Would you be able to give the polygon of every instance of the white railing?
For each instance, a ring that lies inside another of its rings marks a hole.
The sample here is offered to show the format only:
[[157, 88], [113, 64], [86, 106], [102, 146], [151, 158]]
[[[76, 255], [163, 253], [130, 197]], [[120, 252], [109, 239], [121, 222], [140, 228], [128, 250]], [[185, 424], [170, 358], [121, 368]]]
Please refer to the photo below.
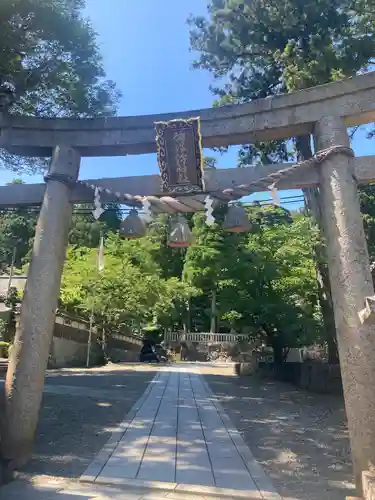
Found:
[[170, 332], [165, 332], [165, 341], [168, 342], [182, 342], [180, 341], [194, 342], [202, 344], [235, 344], [241, 341], [249, 340], [250, 336], [245, 334], [225, 333], [202, 333], [192, 332], [188, 333]]

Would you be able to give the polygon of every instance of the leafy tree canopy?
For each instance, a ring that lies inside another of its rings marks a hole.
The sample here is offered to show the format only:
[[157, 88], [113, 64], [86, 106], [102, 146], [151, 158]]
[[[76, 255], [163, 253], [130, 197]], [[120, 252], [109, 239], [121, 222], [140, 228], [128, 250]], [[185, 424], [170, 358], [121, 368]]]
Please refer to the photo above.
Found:
[[[118, 99], [120, 95], [113, 81], [106, 80], [102, 61], [96, 41], [96, 35], [89, 21], [83, 17], [82, 11], [85, 6], [85, 0], [1, 0], [0, 5], [0, 21], [2, 28], [0, 35], [0, 90], [3, 95], [13, 93], [14, 101], [10, 103], [9, 113], [41, 117], [77, 117], [110, 116], [115, 113]], [[3, 167], [19, 170], [27, 168], [31, 169], [45, 164], [8, 155], [3, 152], [1, 159]]]
[[[0, 210], [0, 269], [5, 269], [9, 267], [12, 261], [14, 247], [16, 249], [16, 257], [15, 264], [17, 268], [21, 268], [25, 264], [29, 262], [38, 215], [38, 211], [34, 208], [21, 207], [19, 208]], [[89, 204], [75, 206], [69, 236], [69, 243], [74, 247], [97, 248], [99, 244], [101, 235], [105, 237], [110, 233], [118, 232], [122, 217], [119, 206], [112, 204], [108, 206], [109, 209], [104, 212], [99, 220], [95, 220], [91, 213], [93, 207]], [[17, 178], [14, 182], [20, 182]]]
[[194, 291], [192, 287], [182, 283], [176, 278], [163, 279], [161, 275], [161, 270], [151, 256], [155, 245], [146, 239], [141, 241], [123, 241], [116, 235], [110, 235], [106, 241], [105, 252], [105, 268], [100, 274], [97, 269], [97, 250], [84, 248], [70, 249], [64, 271], [61, 295], [61, 306], [69, 312], [79, 313], [87, 318], [92, 308], [97, 322], [114, 330], [130, 329], [136, 332], [148, 324], [165, 325], [172, 326], [174, 321], [177, 320], [186, 300]]
[[308, 342], [320, 336], [321, 316], [317, 301], [317, 285], [313, 257], [313, 246], [318, 237], [318, 232], [309, 219], [302, 215], [293, 216], [288, 212], [280, 208], [255, 206], [248, 209], [250, 219], [253, 225], [251, 232], [247, 234], [233, 234], [225, 233], [218, 224], [210, 227], [205, 224], [202, 216], [198, 214], [194, 217], [197, 245], [189, 248], [186, 256], [184, 268], [184, 279], [200, 290], [200, 294], [194, 297], [192, 303], [193, 323], [198, 323], [197, 328], [208, 328], [211, 313], [209, 299], [212, 295], [212, 290], [216, 290], [216, 306], [219, 324], [226, 331], [230, 329], [251, 333], [272, 344], [277, 338], [283, 346]]
[[[263, 0], [211, 0], [208, 4], [208, 16], [191, 16], [189, 20], [191, 45], [199, 55], [193, 67], [209, 70], [218, 82], [211, 90], [218, 98], [216, 105], [245, 102], [330, 82], [345, 77], [353, 76], [360, 71], [365, 71], [373, 61], [375, 51], [374, 22], [375, 6], [372, 0], [307, 0], [287, 0], [283, 2]], [[291, 153], [284, 141], [271, 141], [247, 146], [242, 150], [239, 160], [241, 164], [287, 160]]]

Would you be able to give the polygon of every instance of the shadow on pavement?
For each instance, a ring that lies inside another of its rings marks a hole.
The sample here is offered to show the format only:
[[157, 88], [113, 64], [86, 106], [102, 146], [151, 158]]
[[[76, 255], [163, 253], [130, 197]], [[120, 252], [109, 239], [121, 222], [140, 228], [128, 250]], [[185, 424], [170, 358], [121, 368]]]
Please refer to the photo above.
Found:
[[94, 372], [71, 370], [64, 372], [48, 372], [46, 379], [46, 384], [37, 432], [33, 458], [26, 468], [22, 471], [28, 474], [43, 475], [67, 478], [78, 478], [86, 469], [96, 455], [102, 448], [142, 394], [156, 373], [156, 368], [150, 367], [137, 370], [132, 367], [117, 367], [112, 371], [105, 369]]
[[205, 377], [216, 397], [242, 435], [255, 457], [269, 475], [275, 487], [282, 496], [293, 497], [303, 500], [343, 500], [345, 496], [354, 494], [353, 479], [349, 440], [343, 398], [338, 396], [316, 394], [304, 392], [290, 385], [276, 381], [262, 380], [256, 377], [241, 377], [206, 374]]

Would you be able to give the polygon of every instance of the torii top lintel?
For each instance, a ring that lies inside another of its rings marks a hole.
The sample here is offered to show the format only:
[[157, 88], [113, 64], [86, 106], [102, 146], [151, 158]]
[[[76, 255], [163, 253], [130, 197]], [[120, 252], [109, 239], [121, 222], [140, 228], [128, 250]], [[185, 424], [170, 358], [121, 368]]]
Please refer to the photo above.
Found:
[[283, 139], [311, 133], [315, 122], [328, 115], [342, 116], [348, 126], [363, 124], [375, 121], [375, 71], [353, 78], [292, 93], [258, 100], [251, 103], [167, 114], [87, 119], [73, 119], [59, 118], [49, 119], [6, 115], [0, 113], [0, 146], [11, 152], [25, 156], [50, 156], [53, 148], [59, 144], [65, 144], [77, 149], [82, 156], [119, 156], [123, 155], [151, 153], [156, 151], [154, 122], [200, 116], [203, 147], [226, 146], [253, 142], [259, 140]]

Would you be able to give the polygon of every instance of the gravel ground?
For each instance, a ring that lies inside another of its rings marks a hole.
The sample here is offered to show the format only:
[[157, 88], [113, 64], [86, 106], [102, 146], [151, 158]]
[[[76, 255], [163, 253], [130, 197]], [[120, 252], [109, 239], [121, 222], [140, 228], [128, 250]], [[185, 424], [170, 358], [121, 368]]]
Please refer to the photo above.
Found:
[[343, 399], [339, 397], [306, 393], [286, 384], [262, 380], [252, 377], [238, 377], [227, 374], [219, 374], [218, 370], [216, 375], [206, 373], [205, 376], [211, 388], [242, 435], [256, 458], [263, 466], [280, 494], [285, 497], [292, 497], [299, 500], [344, 500], [346, 495], [354, 495], [349, 442]]
[[52, 476], [70, 478], [78, 478], [84, 471], [109, 438], [113, 429], [121, 422], [155, 375], [155, 368], [151, 366], [110, 365], [101, 369], [83, 370], [66, 370], [49, 372], [46, 379], [46, 384], [33, 458], [25, 470], [26, 474]]

